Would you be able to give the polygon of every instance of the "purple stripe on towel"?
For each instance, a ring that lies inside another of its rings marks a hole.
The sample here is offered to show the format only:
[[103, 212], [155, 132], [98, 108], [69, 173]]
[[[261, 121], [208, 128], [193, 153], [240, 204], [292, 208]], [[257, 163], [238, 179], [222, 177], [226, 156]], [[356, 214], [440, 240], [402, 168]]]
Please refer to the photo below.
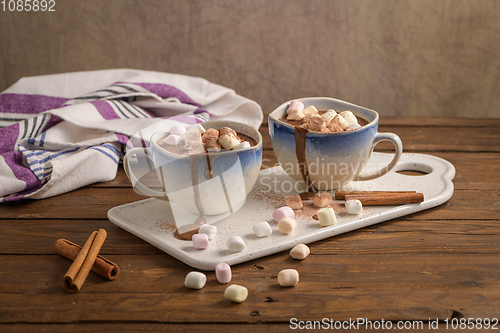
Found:
[[58, 108], [69, 99], [64, 98], [39, 95], [13, 94], [6, 93], [4, 94], [0, 94], [0, 113], [15, 113], [34, 114], [53, 109]]
[[99, 112], [103, 118], [107, 120], [114, 119], [120, 119], [120, 118], [116, 113], [109, 103], [103, 100], [96, 100], [91, 102], [90, 102]]
[[172, 86], [164, 84], [140, 83], [131, 83], [140, 86], [157, 95], [163, 98], [171, 98], [171, 97], [179, 99], [182, 103], [189, 104], [197, 106], [200, 106], [200, 104], [194, 101], [187, 95], [182, 91]]
[[43, 184], [40, 182], [41, 183], [31, 188], [26, 189], [17, 193], [17, 194], [11, 196], [5, 197], [3, 199], [4, 202], [17, 201], [24, 198], [25, 196], [34, 192], [35, 192], [43, 187]]
[[12, 151], [1, 155], [6, 163], [12, 171], [17, 179], [26, 182], [26, 188], [30, 188], [36, 186], [40, 184], [40, 181], [29, 168], [25, 167], [22, 162], [22, 156], [21, 152], [16, 152]]
[[19, 123], [17, 123], [0, 129], [0, 154], [3, 154], [14, 150], [16, 141], [18, 137], [19, 133]]

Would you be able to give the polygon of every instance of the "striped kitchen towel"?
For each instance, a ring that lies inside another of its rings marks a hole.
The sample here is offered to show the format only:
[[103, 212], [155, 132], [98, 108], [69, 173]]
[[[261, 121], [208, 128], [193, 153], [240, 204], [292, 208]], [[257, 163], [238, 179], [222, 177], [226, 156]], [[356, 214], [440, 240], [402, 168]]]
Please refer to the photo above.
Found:
[[147, 145], [147, 140], [155, 131], [165, 129], [177, 123], [193, 124], [209, 120], [225, 119], [243, 122], [259, 128], [263, 119], [261, 108], [257, 103], [238, 95], [232, 90], [209, 82], [205, 79], [176, 74], [126, 69], [117, 69], [61, 74], [22, 78], [0, 95], [0, 202], [20, 200], [24, 198], [39, 199], [64, 193], [92, 183], [112, 180], [116, 175], [118, 165], [127, 146]]

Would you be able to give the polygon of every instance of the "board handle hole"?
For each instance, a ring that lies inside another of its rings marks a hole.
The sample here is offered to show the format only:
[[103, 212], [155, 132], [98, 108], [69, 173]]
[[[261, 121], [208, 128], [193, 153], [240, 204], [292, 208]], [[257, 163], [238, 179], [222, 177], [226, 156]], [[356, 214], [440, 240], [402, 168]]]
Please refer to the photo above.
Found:
[[434, 170], [428, 165], [416, 162], [406, 162], [404, 163], [400, 163], [396, 166], [395, 171], [396, 173], [401, 174], [407, 176], [424, 176], [431, 173]]

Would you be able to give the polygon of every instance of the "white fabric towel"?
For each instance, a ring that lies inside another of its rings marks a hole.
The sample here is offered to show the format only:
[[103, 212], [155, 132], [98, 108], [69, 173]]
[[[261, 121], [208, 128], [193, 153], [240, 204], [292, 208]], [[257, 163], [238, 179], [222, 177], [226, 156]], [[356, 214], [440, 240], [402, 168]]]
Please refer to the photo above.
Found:
[[126, 147], [139, 144], [144, 145], [153, 132], [177, 123], [192, 124], [209, 120], [227, 119], [247, 123], [258, 129], [263, 121], [262, 110], [257, 103], [237, 94], [231, 89], [211, 83], [205, 79], [176, 74], [127, 69], [115, 69], [61, 74], [22, 78], [0, 95], [0, 201], [13, 201], [25, 198], [40, 199], [64, 193], [92, 183], [112, 180], [116, 175], [117, 169]]

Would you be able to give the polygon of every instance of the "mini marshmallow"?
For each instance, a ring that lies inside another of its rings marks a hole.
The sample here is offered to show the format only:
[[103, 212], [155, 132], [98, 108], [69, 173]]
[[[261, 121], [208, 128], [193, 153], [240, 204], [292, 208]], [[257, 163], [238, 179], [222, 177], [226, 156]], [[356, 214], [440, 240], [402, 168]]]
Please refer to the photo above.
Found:
[[295, 220], [295, 219], [288, 217], [283, 217], [278, 223], [278, 228], [280, 232], [284, 234], [288, 234], [292, 233], [295, 228], [296, 228], [297, 224]]
[[346, 129], [346, 131], [353, 131], [361, 127], [358, 123], [351, 123], [353, 124], [349, 124]]
[[201, 226], [198, 232], [198, 234], [206, 234], [209, 240], [210, 240], [214, 239], [217, 233], [217, 227], [212, 225], [206, 224], [205, 224]]
[[330, 124], [328, 128], [331, 131], [329, 132], [336, 133], [343, 132], [342, 128], [340, 128], [337, 124], [331, 123], [333, 124]]
[[288, 113], [287, 120], [301, 120], [303, 119], [305, 115], [304, 114], [301, 110], [297, 109], [295, 109], [291, 111], [289, 115]]
[[178, 145], [182, 140], [182, 138], [178, 135], [172, 134], [164, 138], [163, 142], [169, 145]]
[[331, 122], [333, 119], [337, 114], [333, 109], [330, 109], [325, 113], [320, 116], [325, 120], [325, 125], [328, 126], [332, 123]]
[[302, 208], [303, 208], [303, 203], [301, 198], [300, 195], [296, 194], [297, 195], [290, 195], [285, 197], [285, 199], [286, 205], [292, 209], [294, 209], [298, 210]]
[[233, 302], [240, 303], [241, 303], [247, 299], [248, 295], [248, 289], [240, 285], [232, 284], [226, 288], [225, 293], [224, 291], [225, 298]]
[[222, 127], [219, 131], [219, 136], [223, 136], [227, 134], [231, 134], [236, 137], [237, 137], [237, 135], [236, 131], [229, 127]]
[[234, 252], [233, 253], [242, 251], [245, 249], [246, 245], [242, 238], [239, 236], [233, 236], [228, 239], [226, 244], [230, 252]]
[[216, 265], [215, 269], [216, 277], [219, 283], [225, 284], [231, 281], [232, 275], [231, 269], [229, 265], [226, 263], [220, 263]]
[[275, 211], [272, 216], [275, 221], [278, 222], [285, 217], [295, 218], [295, 215], [292, 209], [293, 208], [291, 208], [287, 206], [283, 206]]
[[362, 204], [360, 200], [349, 200], [345, 202], [345, 204], [346, 210], [348, 214], [355, 215], [361, 214], [363, 209]]
[[202, 140], [205, 150], [214, 149], [220, 150], [220, 145], [217, 137], [204, 135], [202, 138]]
[[331, 203], [332, 199], [332, 197], [330, 193], [326, 192], [323, 192], [319, 193], [313, 197], [313, 203], [315, 206], [320, 208], [325, 207]]
[[260, 222], [253, 225], [252, 230], [257, 237], [264, 237], [268, 236], [272, 234], [272, 230], [269, 224], [270, 223], [263, 221], [265, 222]]
[[235, 136], [233, 134], [229, 133], [222, 136], [218, 138], [219, 143], [221, 144], [224, 149], [228, 149], [229, 150], [233, 148], [240, 143], [239, 139]]
[[333, 118], [332, 123], [332, 124], [336, 124], [338, 126], [343, 130], [345, 130], [349, 124], [349, 123], [339, 114]]
[[337, 221], [334, 210], [330, 207], [320, 209], [317, 213], [318, 219], [319, 219], [319, 223], [321, 227], [324, 227], [336, 224], [338, 222]]
[[312, 131], [320, 131], [325, 128], [325, 119], [324, 119], [318, 115], [314, 115], [310, 117], [309, 121], [309, 125]]
[[169, 131], [171, 135], [172, 134], [173, 134], [181, 136], [185, 133], [187, 132], [185, 126], [181, 125], [175, 125], [171, 127]]
[[350, 111], [343, 111], [338, 114], [341, 116], [346, 120], [348, 124], [353, 124], [358, 123], [356, 116]]
[[209, 246], [209, 242], [208, 235], [199, 233], [192, 235], [192, 237], [193, 247], [198, 250], [203, 250], [208, 248]]
[[206, 283], [206, 275], [200, 272], [193, 271], [189, 273], [188, 273], [185, 279], [185, 286], [192, 289], [200, 289], [204, 287]]
[[278, 277], [278, 283], [283, 287], [292, 287], [296, 285], [299, 281], [299, 274], [297, 270], [293, 269], [284, 269], [279, 272]]
[[309, 122], [309, 119], [313, 116], [318, 114], [319, 113], [315, 106], [309, 106], [303, 110], [304, 117], [303, 121], [305, 122]]
[[207, 129], [204, 133], [204, 136], [210, 136], [218, 138], [219, 136], [219, 132], [218, 130], [213, 128], [211, 128]]
[[297, 244], [290, 252], [290, 256], [295, 259], [299, 260], [303, 260], [304, 259], [310, 254], [310, 250], [308, 246], [304, 244]]
[[303, 111], [304, 109], [304, 104], [299, 101], [295, 100], [291, 101], [287, 109], [287, 115], [289, 115], [292, 111], [296, 110]]
[[250, 143], [248, 141], [244, 141], [231, 148], [234, 150], [241, 150], [246, 149], [251, 147]]
[[187, 127], [187, 131], [192, 130], [198, 129], [197, 130], [202, 134], [204, 134], [206, 130], [205, 129], [202, 125], [198, 123], [199, 124], [195, 124]]

